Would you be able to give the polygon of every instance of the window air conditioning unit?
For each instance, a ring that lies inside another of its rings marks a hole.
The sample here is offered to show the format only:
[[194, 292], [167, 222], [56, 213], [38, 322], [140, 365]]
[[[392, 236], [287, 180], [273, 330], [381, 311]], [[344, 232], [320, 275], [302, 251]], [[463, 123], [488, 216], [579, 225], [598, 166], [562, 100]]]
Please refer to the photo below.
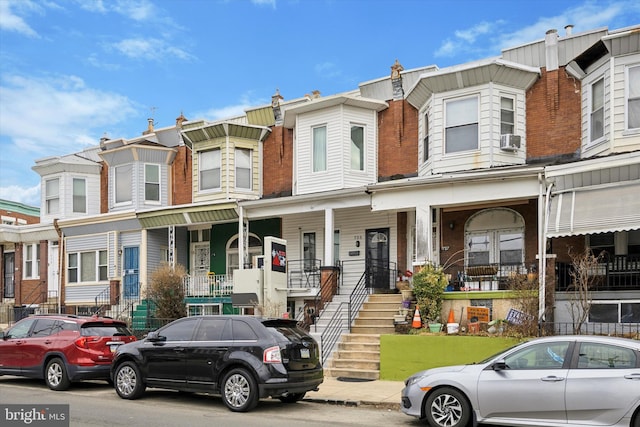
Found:
[[500, 148], [505, 151], [510, 151], [514, 152], [519, 150], [520, 146], [521, 137], [519, 135], [509, 134], [503, 134], [500, 138]]

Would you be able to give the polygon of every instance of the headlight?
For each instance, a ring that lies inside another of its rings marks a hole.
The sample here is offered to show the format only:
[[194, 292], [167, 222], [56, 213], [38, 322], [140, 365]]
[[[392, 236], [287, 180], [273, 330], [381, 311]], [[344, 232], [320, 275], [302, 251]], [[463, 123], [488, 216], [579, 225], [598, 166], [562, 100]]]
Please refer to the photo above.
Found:
[[422, 375], [418, 375], [420, 376], [414, 376], [410, 377], [405, 381], [405, 385], [408, 386], [410, 386], [414, 384], [423, 378], [425, 377]]

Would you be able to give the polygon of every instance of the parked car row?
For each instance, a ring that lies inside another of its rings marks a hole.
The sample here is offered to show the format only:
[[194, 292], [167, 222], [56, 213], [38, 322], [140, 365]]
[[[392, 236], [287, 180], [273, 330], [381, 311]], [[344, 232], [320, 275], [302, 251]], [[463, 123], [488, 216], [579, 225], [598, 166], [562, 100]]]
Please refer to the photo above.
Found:
[[274, 397], [286, 403], [293, 403], [303, 398], [308, 391], [317, 390], [324, 378], [317, 342], [298, 326], [295, 320], [283, 319], [267, 319], [250, 316], [195, 316], [179, 319], [149, 334], [143, 340], [136, 340], [124, 322], [108, 318], [65, 315], [34, 315], [20, 321], [0, 336], [0, 375], [15, 375], [44, 379], [51, 390], [64, 390], [69, 388], [72, 382], [90, 379], [103, 379], [113, 383], [117, 394], [124, 399], [135, 399], [141, 397], [147, 387], [220, 394], [225, 405], [232, 411], [243, 412], [253, 409], [261, 398]]

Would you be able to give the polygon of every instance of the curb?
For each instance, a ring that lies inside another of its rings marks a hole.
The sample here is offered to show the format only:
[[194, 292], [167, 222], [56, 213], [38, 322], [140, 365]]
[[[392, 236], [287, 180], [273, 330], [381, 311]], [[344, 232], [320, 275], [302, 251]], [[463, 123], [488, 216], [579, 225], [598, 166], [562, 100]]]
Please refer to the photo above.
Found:
[[372, 406], [377, 409], [392, 410], [400, 411], [400, 403], [382, 402], [361, 401], [340, 399], [330, 399], [308, 398], [303, 398], [303, 401], [314, 403], [329, 404], [339, 406], [355, 407], [364, 406]]

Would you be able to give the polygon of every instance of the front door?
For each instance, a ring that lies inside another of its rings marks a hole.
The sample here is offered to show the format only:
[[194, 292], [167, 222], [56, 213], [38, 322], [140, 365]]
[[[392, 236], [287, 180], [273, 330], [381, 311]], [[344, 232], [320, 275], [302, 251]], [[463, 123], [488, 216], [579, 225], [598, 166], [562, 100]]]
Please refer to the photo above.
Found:
[[55, 245], [51, 245], [49, 249], [48, 260], [48, 297], [58, 297], [58, 280], [59, 282], [58, 266], [59, 258], [58, 260], [59, 252], [59, 248], [57, 244]]
[[137, 298], [139, 295], [139, 247], [124, 247], [124, 277], [123, 281], [124, 285], [124, 298]]
[[210, 244], [207, 240], [206, 242], [193, 243], [192, 246], [192, 258], [191, 256], [192, 264], [191, 271], [193, 276], [206, 276], [210, 269]]
[[4, 253], [4, 291], [3, 298], [15, 298], [15, 277], [14, 273], [15, 267], [15, 252]]
[[391, 284], [389, 261], [389, 228], [373, 229], [366, 230], [366, 255], [367, 287], [375, 289], [389, 289]]

